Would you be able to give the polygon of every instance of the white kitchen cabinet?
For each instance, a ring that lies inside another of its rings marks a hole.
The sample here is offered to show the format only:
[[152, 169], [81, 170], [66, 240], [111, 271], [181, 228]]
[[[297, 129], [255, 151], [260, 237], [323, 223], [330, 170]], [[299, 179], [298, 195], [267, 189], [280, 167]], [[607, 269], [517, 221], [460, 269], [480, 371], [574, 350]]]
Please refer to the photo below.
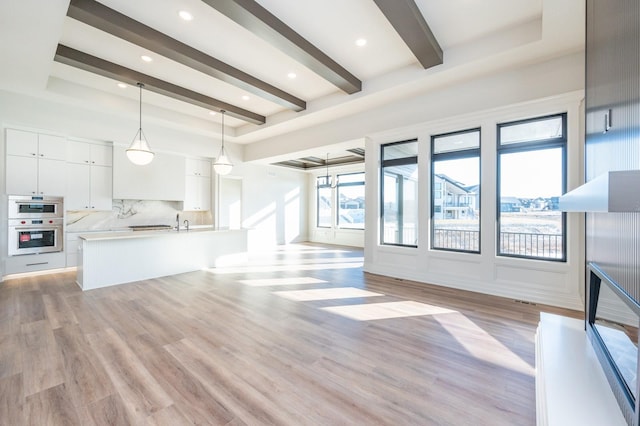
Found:
[[66, 139], [63, 137], [13, 129], [6, 129], [6, 190], [7, 194], [28, 195], [41, 195], [62, 196], [66, 195], [65, 163], [66, 153]]
[[66, 196], [66, 181], [65, 176], [66, 166], [66, 162], [57, 160], [51, 160], [40, 158], [38, 161], [38, 186], [39, 194], [58, 196]]
[[65, 137], [13, 129], [6, 129], [6, 151], [7, 155], [11, 155], [27, 157], [36, 157], [64, 161], [66, 160], [66, 139]]
[[6, 162], [6, 190], [7, 194], [20, 195], [37, 195], [38, 191], [38, 162], [37, 158], [33, 158], [8, 155]]
[[68, 162], [66, 166], [67, 196], [65, 200], [65, 210], [112, 210], [112, 204], [112, 145], [75, 141], [68, 141]]
[[67, 161], [71, 163], [95, 165], [100, 166], [105, 166], [112, 167], [112, 162], [113, 150], [111, 145], [92, 143], [77, 141], [69, 141], [67, 151]]
[[67, 163], [66, 167], [67, 187], [67, 196], [65, 199], [65, 206], [66, 210], [112, 210], [112, 168], [104, 166], [94, 166], [87, 164]]
[[12, 129], [6, 129], [6, 154], [11, 155], [27, 157], [37, 157], [38, 153], [38, 133]]
[[185, 178], [185, 196], [183, 210], [188, 211], [206, 211], [211, 209], [211, 178], [209, 177], [187, 175]]
[[5, 261], [5, 272], [8, 276], [10, 274], [25, 273], [53, 269], [64, 268], [66, 263], [65, 252], [56, 252], [54, 253], [28, 254], [24, 255], [14, 256], [7, 257]]
[[211, 177], [211, 172], [212, 164], [210, 160], [199, 159], [195, 158], [186, 158], [186, 175], [207, 177]]
[[211, 171], [212, 165], [210, 160], [195, 158], [185, 158], [185, 169], [186, 173], [185, 180], [185, 194], [183, 210], [188, 211], [206, 211], [211, 209]]
[[66, 144], [67, 142], [65, 137], [43, 134], [38, 134], [38, 153], [39, 157], [51, 160], [55, 160], [66, 161]]

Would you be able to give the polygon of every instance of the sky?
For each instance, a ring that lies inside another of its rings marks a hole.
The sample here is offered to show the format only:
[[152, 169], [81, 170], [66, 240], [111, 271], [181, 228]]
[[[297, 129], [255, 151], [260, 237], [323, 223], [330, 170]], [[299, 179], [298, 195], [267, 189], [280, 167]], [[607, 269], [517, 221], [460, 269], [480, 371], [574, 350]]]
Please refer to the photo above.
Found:
[[[502, 196], [511, 196], [521, 198], [534, 198], [541, 197], [545, 198], [562, 195], [562, 153], [560, 148], [554, 149], [505, 154], [502, 156], [501, 173], [501, 188]], [[460, 182], [467, 186], [478, 184], [479, 178], [479, 162], [477, 158], [462, 159], [437, 162], [435, 173], [444, 174], [455, 180]]]

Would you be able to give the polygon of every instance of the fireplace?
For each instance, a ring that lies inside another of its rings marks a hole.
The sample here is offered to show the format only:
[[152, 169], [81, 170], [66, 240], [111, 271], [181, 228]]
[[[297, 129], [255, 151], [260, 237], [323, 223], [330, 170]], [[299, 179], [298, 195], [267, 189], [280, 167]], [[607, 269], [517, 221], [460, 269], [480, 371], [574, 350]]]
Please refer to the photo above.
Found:
[[588, 266], [589, 276], [589, 283], [587, 305], [588, 309], [586, 327], [587, 334], [593, 346], [618, 403], [628, 424], [632, 426], [640, 426], [638, 374], [638, 329], [640, 318], [640, 305], [630, 295], [608, 276], [596, 265], [592, 263]]

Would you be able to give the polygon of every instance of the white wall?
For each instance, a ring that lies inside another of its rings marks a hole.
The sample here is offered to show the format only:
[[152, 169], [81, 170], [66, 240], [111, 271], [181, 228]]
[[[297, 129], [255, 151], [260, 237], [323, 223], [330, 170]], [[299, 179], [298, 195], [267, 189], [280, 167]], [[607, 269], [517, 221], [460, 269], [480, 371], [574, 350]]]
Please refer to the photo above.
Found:
[[294, 243], [307, 241], [307, 206], [308, 194], [306, 173], [279, 167], [244, 163], [235, 165], [229, 177], [242, 178], [242, 226], [249, 229], [249, 250], [261, 250], [280, 244]]
[[[568, 112], [568, 188], [574, 188], [581, 183], [583, 175], [581, 117], [582, 90], [563, 95], [431, 121], [370, 136], [366, 145], [366, 200], [365, 271], [374, 273], [507, 297], [522, 300], [582, 310], [581, 288], [583, 281], [584, 247], [579, 240], [584, 228], [583, 217], [578, 214], [569, 214], [567, 220], [567, 263], [503, 257], [496, 256], [496, 150], [496, 128], [498, 123], [562, 112]], [[481, 255], [431, 250], [429, 240], [430, 214], [430, 136], [477, 127], [481, 127]], [[380, 245], [379, 203], [379, 181], [380, 144], [416, 138], [419, 142], [418, 169], [419, 178], [418, 203], [420, 213], [417, 248]]]

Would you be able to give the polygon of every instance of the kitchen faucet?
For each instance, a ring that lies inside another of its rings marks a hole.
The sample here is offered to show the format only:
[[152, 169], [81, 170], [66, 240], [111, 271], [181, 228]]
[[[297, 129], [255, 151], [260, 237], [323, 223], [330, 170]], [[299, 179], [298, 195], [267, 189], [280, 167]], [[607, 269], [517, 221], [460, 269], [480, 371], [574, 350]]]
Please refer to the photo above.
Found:
[[189, 231], [189, 222], [188, 220], [184, 220], [184, 224], [187, 231]]
[[176, 231], [179, 231], [180, 229], [180, 217], [179, 213], [177, 213], [176, 218]]

